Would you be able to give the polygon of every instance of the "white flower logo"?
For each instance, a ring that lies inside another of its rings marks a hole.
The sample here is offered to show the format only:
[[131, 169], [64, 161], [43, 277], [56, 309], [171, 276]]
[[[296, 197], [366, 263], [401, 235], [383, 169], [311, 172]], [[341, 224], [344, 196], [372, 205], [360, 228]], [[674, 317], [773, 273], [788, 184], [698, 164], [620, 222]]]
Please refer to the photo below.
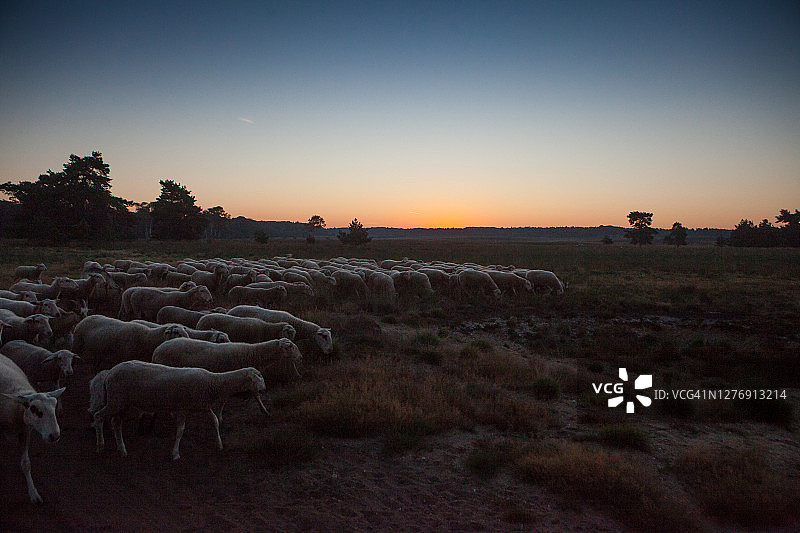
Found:
[[[646, 389], [652, 387], [652, 375], [641, 375], [634, 381], [634, 389], [639, 390]], [[608, 399], [608, 406], [612, 408], [618, 406], [624, 401], [624, 397], [621, 395]], [[651, 405], [652, 401], [649, 397], [637, 394], [636, 398], [643, 406], [647, 407]], [[628, 376], [626, 368], [619, 368], [619, 378], [623, 381], [628, 382]], [[626, 406], [626, 413], [634, 413], [635, 409], [635, 405], [633, 401], [627, 401]]]

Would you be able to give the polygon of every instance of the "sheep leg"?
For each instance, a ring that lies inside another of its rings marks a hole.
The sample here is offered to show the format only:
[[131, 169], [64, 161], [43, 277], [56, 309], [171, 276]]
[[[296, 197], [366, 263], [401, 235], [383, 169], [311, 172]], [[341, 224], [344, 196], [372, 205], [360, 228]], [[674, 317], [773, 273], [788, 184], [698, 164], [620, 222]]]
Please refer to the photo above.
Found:
[[219, 429], [219, 421], [213, 410], [209, 408], [209, 412], [213, 421], [215, 429], [218, 449], [221, 450], [223, 449], [222, 441]]
[[25, 477], [27, 486], [28, 494], [32, 503], [41, 503], [42, 499], [34, 485], [31, 474], [31, 464], [29, 456], [29, 451], [30, 429], [26, 427], [23, 432], [19, 434], [19, 441], [22, 448], [22, 453], [20, 465], [22, 471]]
[[94, 422], [95, 429], [96, 435], [96, 449], [98, 453], [102, 452], [105, 446], [103, 431], [103, 420], [99, 419]]
[[117, 450], [121, 453], [122, 456], [128, 456], [127, 451], [123, 440], [122, 431], [121, 420], [119, 416], [114, 416], [111, 418], [111, 422], [117, 446]]
[[223, 421], [223, 410], [227, 399], [223, 399], [221, 402], [219, 410], [217, 415], [216, 415], [220, 423], [221, 422]]
[[179, 446], [185, 427], [186, 415], [184, 412], [177, 412], [176, 415], [177, 424], [176, 439], [173, 447], [172, 454], [172, 459], [176, 460], [180, 459]]

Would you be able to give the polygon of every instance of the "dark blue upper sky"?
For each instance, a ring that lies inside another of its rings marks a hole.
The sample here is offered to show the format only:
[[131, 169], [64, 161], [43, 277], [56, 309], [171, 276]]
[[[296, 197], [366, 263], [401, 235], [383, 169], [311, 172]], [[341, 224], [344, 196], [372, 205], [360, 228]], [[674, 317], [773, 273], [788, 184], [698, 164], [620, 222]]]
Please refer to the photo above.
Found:
[[[529, 225], [622, 223], [630, 209], [653, 210], [663, 226], [679, 218], [689, 225], [734, 225], [740, 217], [764, 218], [800, 202], [800, 2], [397, 2], [55, 3], [4, 3], [0, 9], [0, 122], [0, 179], [31, 179], [47, 169], [60, 167], [69, 154], [101, 150], [111, 165], [115, 193], [134, 200], [150, 200], [158, 194], [158, 178], [170, 177], [188, 185], [204, 206], [221, 204], [235, 215], [303, 220], [316, 211], [343, 225], [355, 215], [369, 225]], [[332, 184], [366, 190], [359, 202], [333, 189]], [[282, 202], [299, 183], [309, 194]]]

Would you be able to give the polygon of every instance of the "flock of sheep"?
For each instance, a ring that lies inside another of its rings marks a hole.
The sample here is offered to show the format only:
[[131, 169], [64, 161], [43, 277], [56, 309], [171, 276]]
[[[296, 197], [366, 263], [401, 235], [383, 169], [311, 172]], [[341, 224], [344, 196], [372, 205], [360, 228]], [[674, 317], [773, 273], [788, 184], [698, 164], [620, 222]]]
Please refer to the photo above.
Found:
[[[437, 292], [459, 298], [492, 300], [527, 292], [564, 292], [564, 285], [553, 272], [501, 266], [431, 262], [335, 258], [327, 261], [279, 257], [254, 261], [242, 259], [183, 260], [176, 265], [119, 259], [109, 266], [87, 261], [79, 280], [56, 276], [49, 285], [40, 281], [46, 265], [17, 267], [13, 286], [0, 292], [0, 429], [18, 434], [22, 447], [21, 465], [31, 502], [42, 502], [31, 477], [28, 444], [33, 429], [50, 443], [61, 437], [57, 417], [58, 399], [63, 392], [62, 380], [73, 373], [73, 360], [92, 367], [95, 375], [89, 384], [89, 410], [95, 427], [97, 452], [104, 450], [103, 424], [107, 418], [111, 423], [118, 451], [126, 456], [121, 420], [125, 412], [176, 414], [177, 429], [171, 457], [177, 461], [187, 413], [205, 411], [214, 423], [217, 447], [223, 449], [219, 428], [226, 399], [244, 395], [255, 398], [262, 412], [268, 412], [262, 400], [268, 382], [298, 379], [302, 353], [328, 355], [334, 350], [331, 330], [279, 309], [325, 292], [335, 299], [348, 299], [373, 309], [394, 309], [401, 300], [426, 298]], [[232, 306], [214, 308], [215, 298]]]

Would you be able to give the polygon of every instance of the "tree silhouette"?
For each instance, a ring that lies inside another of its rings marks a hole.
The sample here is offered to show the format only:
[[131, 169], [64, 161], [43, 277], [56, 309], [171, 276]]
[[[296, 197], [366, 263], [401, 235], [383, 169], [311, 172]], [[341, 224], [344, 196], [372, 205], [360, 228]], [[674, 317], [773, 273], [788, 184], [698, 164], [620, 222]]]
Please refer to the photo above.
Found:
[[776, 217], [777, 222], [784, 224], [780, 229], [780, 241], [783, 246], [800, 247], [800, 210], [795, 209], [794, 213], [792, 213], [786, 209], [781, 209], [779, 213]]
[[664, 241], [666, 244], [678, 246], [687, 245], [687, 240], [688, 230], [680, 224], [682, 223], [675, 221], [668, 235], [664, 237]]
[[314, 215], [310, 217], [307, 223], [309, 234], [307, 237], [307, 242], [314, 243], [315, 239], [313, 233], [315, 229], [320, 228], [325, 228], [326, 224], [325, 220], [319, 215]]
[[20, 206], [16, 223], [22, 235], [56, 242], [64, 239], [105, 240], [116, 238], [133, 238], [137, 217], [127, 209], [133, 203], [111, 194], [110, 166], [104, 162], [100, 152], [94, 150], [91, 155], [82, 157], [72, 154], [60, 173], [49, 170], [35, 181], [22, 181], [14, 185], [10, 181], [0, 185], [0, 189]]
[[231, 217], [222, 206], [216, 206], [205, 210], [202, 213], [206, 221], [205, 236], [207, 238], [220, 238], [227, 224]]
[[338, 232], [337, 237], [342, 243], [347, 244], [360, 245], [371, 241], [371, 237], [368, 236], [368, 232], [358, 220], [354, 218], [349, 227], [349, 231], [347, 234], [341, 230]]
[[176, 239], [180, 240], [195, 239], [200, 237], [208, 221], [203, 217], [201, 208], [195, 205], [195, 199], [186, 187], [172, 180], [160, 180], [159, 182], [162, 188], [160, 196], [150, 204], [150, 210], [153, 220], [152, 237], [158, 239]]
[[629, 223], [633, 227], [625, 230], [625, 237], [631, 240], [631, 244], [636, 244], [643, 245], [652, 243], [653, 237], [658, 231], [651, 228], [653, 213], [641, 212], [637, 211], [633, 211], [628, 214]]

